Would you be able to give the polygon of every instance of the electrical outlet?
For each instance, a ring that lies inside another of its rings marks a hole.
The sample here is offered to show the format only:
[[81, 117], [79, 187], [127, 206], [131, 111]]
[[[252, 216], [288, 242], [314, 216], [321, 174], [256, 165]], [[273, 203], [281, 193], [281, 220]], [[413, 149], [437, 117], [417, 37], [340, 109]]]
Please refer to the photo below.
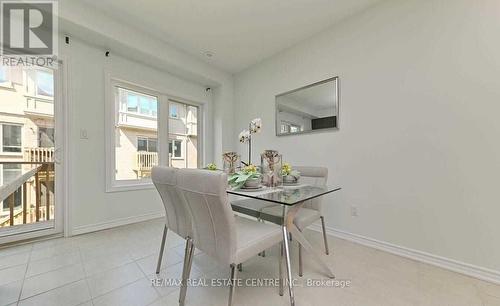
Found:
[[358, 207], [356, 206], [351, 206], [351, 216], [354, 217], [358, 217]]

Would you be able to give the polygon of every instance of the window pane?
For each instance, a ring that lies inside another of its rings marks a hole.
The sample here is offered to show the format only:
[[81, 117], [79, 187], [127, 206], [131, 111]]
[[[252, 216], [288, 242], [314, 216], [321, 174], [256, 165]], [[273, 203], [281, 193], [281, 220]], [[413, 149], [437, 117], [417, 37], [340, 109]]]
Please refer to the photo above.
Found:
[[200, 116], [200, 111], [199, 107], [174, 100], [176, 101], [170, 101], [170, 116], [180, 120], [170, 120], [168, 124], [169, 128], [169, 136], [171, 143], [169, 150], [171, 154], [170, 165], [179, 168], [196, 168], [199, 166], [198, 161], [198, 116]]
[[157, 140], [155, 139], [149, 139], [148, 142], [148, 152], [157, 152]]
[[170, 104], [170, 117], [174, 118], [178, 118], [178, 109], [177, 105], [173, 104]]
[[142, 96], [139, 98], [140, 102], [140, 113], [146, 115], [151, 115], [151, 99], [147, 97]]
[[127, 111], [132, 112], [138, 112], [138, 98], [136, 95], [129, 93], [128, 92], [127, 99]]
[[138, 151], [148, 151], [147, 148], [147, 139], [143, 138], [138, 138], [137, 152]]
[[37, 71], [36, 74], [36, 85], [37, 95], [42, 95], [46, 96], [53, 97], [54, 93], [54, 83], [53, 74], [52, 72], [44, 71]]
[[178, 158], [182, 157], [182, 142], [177, 140], [175, 141], [174, 142], [174, 146], [173, 150], [174, 154], [174, 157]]
[[19, 164], [3, 164], [3, 169], [2, 173], [3, 177], [3, 184], [14, 181], [17, 177], [21, 175], [21, 165]]
[[3, 135], [2, 139], [3, 143], [3, 151], [6, 152], [22, 152], [21, 147], [22, 143], [21, 136], [21, 130], [22, 130], [21, 126], [9, 125], [3, 125], [2, 129]]
[[121, 104], [126, 106], [119, 107], [116, 111], [121, 113], [115, 114], [116, 121], [115, 138], [115, 180], [140, 180], [150, 177], [152, 167], [158, 165], [157, 124], [157, 119], [151, 116], [157, 113], [157, 97], [149, 95], [144, 93], [123, 88], [117, 87], [115, 100]]
[[39, 142], [38, 146], [44, 148], [50, 148], [54, 147], [54, 128], [39, 128], [39, 135], [38, 140], [39, 138]]
[[[22, 175], [21, 165], [19, 164], [3, 164], [2, 167], [2, 173], [3, 184], [5, 184], [13, 181], [21, 175]], [[22, 189], [20, 188], [14, 192], [14, 207], [17, 207], [16, 208], [20, 206], [22, 202]], [[8, 210], [9, 208], [9, 201], [3, 201], [3, 206], [4, 210]]]
[[157, 117], [157, 114], [158, 104], [155, 98], [154, 100], [153, 98], [152, 103], [152, 115], [156, 117]]
[[8, 81], [7, 70], [7, 68], [2, 66], [0, 66], [0, 83], [3, 83]]

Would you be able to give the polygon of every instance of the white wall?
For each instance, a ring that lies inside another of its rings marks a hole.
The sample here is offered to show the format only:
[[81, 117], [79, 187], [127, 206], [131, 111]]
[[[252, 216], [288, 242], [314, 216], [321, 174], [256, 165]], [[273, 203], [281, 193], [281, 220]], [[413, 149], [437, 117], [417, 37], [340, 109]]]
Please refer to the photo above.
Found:
[[[200, 102], [207, 102], [206, 106], [210, 107], [210, 97], [206, 94], [204, 86], [183, 80], [172, 75], [126, 59], [116, 55], [106, 58], [101, 50], [76, 39], [72, 39], [71, 44], [63, 46], [61, 51], [66, 58], [69, 72], [67, 76], [70, 108], [69, 129], [70, 204], [71, 220], [74, 231], [79, 232], [97, 224], [154, 214], [159, 215], [163, 213], [163, 207], [155, 189], [113, 193], [105, 193], [105, 119], [105, 103], [114, 103], [105, 99], [105, 73], [110, 73], [115, 77], [149, 87], [165, 93], [173, 93], [178, 96], [187, 98]], [[88, 139], [80, 139], [80, 129], [88, 130]], [[207, 143], [209, 149], [213, 143]]]
[[[106, 14], [84, 5], [77, 0], [65, 0], [59, 5], [60, 25], [60, 33], [70, 36], [70, 45], [64, 44], [64, 38], [60, 39], [60, 53], [68, 64], [67, 89], [70, 108], [69, 127], [69, 221], [72, 227], [68, 229], [69, 234], [93, 230], [160, 214], [165, 212], [155, 189], [114, 193], [105, 193], [105, 103], [110, 102], [105, 100], [105, 70], [112, 71], [114, 75], [141, 84], [193, 101], [207, 103], [203, 120], [204, 137], [202, 143], [205, 162], [219, 161], [222, 152], [231, 149], [232, 124], [233, 79], [231, 75], [215, 68], [149, 35], [109, 18]], [[89, 140], [79, 139], [81, 128], [88, 131]], [[105, 50], [111, 51], [111, 57], [106, 58], [104, 54]], [[204, 90], [208, 85], [213, 89], [211, 93]]]
[[[498, 117], [500, 110], [500, 41], [497, 36], [500, 25], [500, 2], [493, 0], [474, 1], [464, 0], [443, 1], [393, 0], [384, 2], [296, 46], [236, 75], [235, 80], [235, 115], [236, 131], [245, 128], [248, 121], [256, 116], [263, 119], [263, 133], [254, 137], [254, 153], [273, 148], [283, 152], [286, 161], [298, 164], [327, 166], [330, 171], [330, 183], [340, 185], [344, 190], [326, 198], [326, 218], [328, 226], [472, 264], [500, 271], [500, 197], [498, 192], [500, 179], [500, 121]], [[285, 137], [274, 137], [274, 95], [334, 76], [340, 76], [340, 131]], [[359, 207], [359, 218], [350, 217], [350, 204]]]
[[[229, 140], [233, 138], [233, 76], [210, 65], [160, 40], [146, 32], [140, 31], [126, 24], [117, 21], [111, 18], [104, 12], [88, 6], [78, 0], [67, 0], [59, 2], [59, 25], [60, 33], [79, 38], [103, 52], [108, 49], [112, 53], [164, 71], [183, 79], [211, 88], [213, 108], [208, 110], [207, 116], [210, 120], [203, 121], [205, 136], [212, 144], [212, 148], [204, 152], [206, 162], [214, 161], [220, 163], [222, 152], [232, 150], [233, 143]], [[60, 39], [60, 44], [64, 44], [64, 39]]]

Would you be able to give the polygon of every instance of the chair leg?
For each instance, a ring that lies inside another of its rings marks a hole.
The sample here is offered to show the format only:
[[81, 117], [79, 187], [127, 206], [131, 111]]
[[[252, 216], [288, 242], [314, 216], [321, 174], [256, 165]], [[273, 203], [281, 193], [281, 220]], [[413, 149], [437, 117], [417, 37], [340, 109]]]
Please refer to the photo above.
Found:
[[[259, 253], [258, 252], [258, 256], [264, 257], [266, 256], [265, 251], [265, 250], [263, 251]], [[263, 222], [265, 221], [260, 218], [258, 218], [258, 222], [265, 223]]]
[[325, 251], [326, 255], [329, 255], [329, 250], [327, 238], [326, 233], [324, 218], [323, 216], [319, 217], [321, 218], [322, 227], [324, 242], [325, 247]]
[[298, 249], [299, 247], [298, 251], [299, 257], [298, 255], [299, 259], [298, 259], [299, 261], [299, 277], [302, 277], [303, 275], [303, 267], [302, 250], [302, 246], [299, 242]]
[[283, 243], [280, 243], [279, 265], [279, 295], [282, 296], [284, 295], [284, 284], [283, 265]]
[[293, 283], [291, 267], [290, 254], [290, 250], [288, 238], [289, 238], [288, 234], [288, 230], [286, 226], [282, 226], [283, 235], [284, 249], [284, 254], [286, 262], [287, 277], [290, 300], [290, 302], [291, 306], [295, 306], [295, 301], [293, 287]]
[[179, 306], [184, 306], [187, 289], [187, 282], [189, 278], [191, 270], [194, 250], [194, 246], [191, 238], [188, 237], [186, 241], [185, 257], [183, 270], [182, 275], [182, 280], [180, 293], [179, 300]]
[[230, 282], [231, 280], [230, 287], [229, 298], [228, 302], [228, 306], [232, 306], [235, 293], [235, 287], [237, 270], [235, 264], [231, 264], [230, 267], [231, 271], [230, 272]]
[[167, 226], [165, 226], [163, 231], [163, 235], [161, 244], [159, 256], [156, 270], [156, 274], [159, 274], [160, 272], [161, 264], [164, 251], [165, 244], [168, 230]]

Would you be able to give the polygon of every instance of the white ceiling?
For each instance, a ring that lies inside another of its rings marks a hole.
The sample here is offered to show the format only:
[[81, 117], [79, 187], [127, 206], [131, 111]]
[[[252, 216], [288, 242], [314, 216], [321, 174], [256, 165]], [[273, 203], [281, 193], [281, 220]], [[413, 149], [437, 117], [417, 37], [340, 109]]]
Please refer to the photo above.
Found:
[[[130, 0], [82, 0], [99, 9], [109, 16], [142, 30], [193, 55], [203, 59], [222, 69], [233, 73], [238, 72], [299, 42], [351, 15], [363, 10], [381, 0], [211, 0], [148, 0], [144, 1]], [[205, 51], [213, 52], [214, 56], [208, 59], [204, 54]]]

